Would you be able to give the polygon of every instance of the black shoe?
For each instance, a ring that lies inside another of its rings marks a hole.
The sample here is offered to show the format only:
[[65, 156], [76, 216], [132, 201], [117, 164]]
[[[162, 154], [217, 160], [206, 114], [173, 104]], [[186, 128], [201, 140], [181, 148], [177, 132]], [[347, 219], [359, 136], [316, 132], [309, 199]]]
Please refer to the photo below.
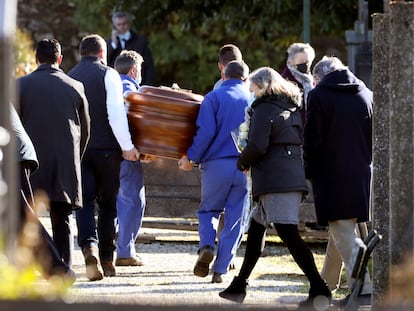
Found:
[[70, 269], [68, 269], [68, 270], [65, 274], [61, 275], [61, 277], [65, 283], [72, 285], [76, 280], [76, 274], [74, 270]]
[[76, 280], [76, 275], [75, 271], [68, 267], [67, 268], [66, 270], [57, 269], [53, 270], [50, 274], [46, 274], [43, 276], [47, 279], [49, 279], [52, 277], [57, 277], [61, 278], [62, 281], [69, 286], [73, 285], [73, 284]]
[[219, 296], [225, 299], [226, 299], [230, 300], [234, 302], [243, 303], [244, 300], [246, 295], [246, 288], [248, 284], [247, 280], [239, 278], [240, 277], [234, 277], [233, 281], [232, 282], [226, 289], [219, 293]]
[[304, 307], [310, 308], [311, 307], [315, 308], [317, 310], [326, 310], [330, 304], [332, 295], [326, 283], [324, 283], [319, 286], [314, 286], [310, 288], [308, 298], [304, 300], [299, 303], [299, 307], [303, 308]]
[[212, 261], [214, 257], [214, 248], [211, 246], [205, 246], [201, 248], [199, 252], [199, 256], [193, 270], [194, 275], [201, 277], [204, 277], [208, 275], [209, 271], [209, 265]]

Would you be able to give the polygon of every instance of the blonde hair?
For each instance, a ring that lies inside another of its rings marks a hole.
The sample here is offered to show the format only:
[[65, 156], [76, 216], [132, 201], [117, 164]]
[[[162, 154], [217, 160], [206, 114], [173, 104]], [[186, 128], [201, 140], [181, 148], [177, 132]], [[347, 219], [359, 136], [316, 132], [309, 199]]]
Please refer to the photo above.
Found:
[[249, 77], [250, 81], [258, 86], [259, 91], [257, 92], [256, 97], [260, 97], [268, 95], [279, 95], [284, 96], [293, 100], [296, 104], [300, 104], [302, 95], [300, 90], [298, 86], [291, 82], [285, 79], [277, 72], [273, 69], [269, 67], [261, 67], [252, 72]]

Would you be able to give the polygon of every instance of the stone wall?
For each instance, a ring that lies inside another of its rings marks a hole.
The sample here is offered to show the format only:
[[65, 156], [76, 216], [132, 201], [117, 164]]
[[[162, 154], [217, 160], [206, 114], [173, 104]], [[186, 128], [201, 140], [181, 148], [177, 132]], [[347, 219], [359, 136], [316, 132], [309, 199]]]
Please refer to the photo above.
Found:
[[157, 158], [159, 159], [147, 164], [143, 164], [147, 205], [145, 213], [146, 216], [177, 218], [195, 218], [200, 199], [200, 172], [197, 168], [190, 171], [183, 171], [178, 168], [177, 160]]
[[[181, 171], [178, 167], [177, 160], [165, 159], [160, 158], [150, 163], [143, 164], [146, 193], [147, 207], [145, 212], [145, 216], [175, 218], [196, 218], [197, 209], [200, 201], [201, 183], [201, 173], [197, 168], [190, 171]], [[301, 229], [303, 229], [306, 223], [316, 223], [316, 218], [313, 203], [313, 198], [311, 195], [306, 202], [302, 204], [300, 211]]]

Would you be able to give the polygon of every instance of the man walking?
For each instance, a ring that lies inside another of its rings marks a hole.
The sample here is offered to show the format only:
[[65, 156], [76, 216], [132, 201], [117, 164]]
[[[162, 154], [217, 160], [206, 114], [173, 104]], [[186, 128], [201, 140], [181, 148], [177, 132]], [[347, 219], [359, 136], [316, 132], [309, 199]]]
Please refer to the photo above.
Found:
[[[311, 180], [313, 187], [316, 212], [318, 223], [324, 226], [328, 225], [329, 240], [328, 245], [334, 243], [339, 254], [345, 266], [348, 284], [350, 286], [352, 269], [350, 262], [354, 241], [357, 236], [355, 230], [355, 224], [369, 221], [369, 208], [372, 153], [372, 108], [373, 102], [372, 93], [337, 57], [325, 57], [313, 68], [313, 76], [317, 85], [314, 89], [309, 92], [308, 102], [307, 121], [304, 132], [304, 160], [306, 177]], [[369, 275], [366, 271], [364, 284], [361, 294], [360, 300], [369, 300], [372, 289]], [[329, 260], [335, 254], [327, 253], [325, 259], [323, 271]], [[335, 251], [331, 247], [326, 251]]]
[[244, 83], [248, 75], [248, 67], [244, 62], [232, 61], [224, 68], [224, 81], [220, 87], [207, 94], [202, 102], [196, 123], [197, 131], [192, 144], [187, 151], [187, 156], [181, 158], [178, 163], [180, 168], [184, 170], [191, 170], [194, 163], [200, 163], [202, 171], [201, 190], [201, 202], [197, 213], [199, 226], [200, 247], [198, 252], [199, 256], [193, 271], [196, 276], [204, 277], [209, 274], [209, 265], [213, 261], [219, 214], [224, 213], [224, 225], [218, 241], [216, 258], [214, 263], [212, 283], [223, 283], [222, 275], [227, 273], [243, 234], [245, 214], [248, 201], [248, 195], [246, 183], [246, 175], [242, 172], [237, 170], [236, 162], [239, 155], [231, 137], [231, 131], [239, 126], [243, 122], [245, 112], [249, 99], [249, 93]]
[[[82, 250], [85, 260], [87, 278], [92, 281], [99, 280], [103, 277], [98, 267], [99, 260], [105, 276], [115, 276], [116, 272], [113, 264], [115, 231], [116, 207], [116, 200], [119, 188], [119, 179], [120, 165], [122, 158], [133, 161], [139, 160], [139, 153], [133, 144], [128, 127], [128, 123], [122, 95], [122, 83], [118, 72], [106, 65], [106, 56], [107, 52], [105, 40], [100, 35], [92, 34], [83, 38], [80, 45], [81, 62], [69, 72], [70, 76], [82, 82], [90, 105], [91, 127], [91, 137], [82, 162], [82, 179], [84, 208], [76, 213], [78, 232], [78, 243]], [[98, 217], [97, 224], [95, 222], [95, 205], [96, 203]]]
[[[117, 212], [118, 230], [116, 266], [142, 266], [144, 263], [140, 256], [136, 255], [135, 244], [139, 230], [141, 227], [146, 203], [143, 170], [140, 159], [136, 161], [122, 160], [120, 170], [120, 187], [117, 199]], [[119, 73], [122, 81], [124, 94], [131, 91], [138, 91], [141, 80], [141, 66], [143, 62], [142, 56], [136, 52], [131, 50], [124, 50], [115, 60], [114, 67]]]
[[61, 46], [56, 39], [44, 39], [37, 44], [36, 53], [36, 60], [39, 66], [34, 72], [17, 80], [19, 92], [20, 116], [22, 123], [34, 145], [39, 160], [39, 168], [31, 178], [32, 187], [36, 198], [40, 198], [45, 195], [50, 207], [50, 215], [54, 242], [63, 261], [70, 267], [72, 263], [73, 243], [70, 221], [72, 210], [80, 209], [83, 205], [81, 182], [81, 159], [84, 153], [89, 137], [90, 124], [88, 102], [85, 95], [83, 85], [65, 74], [59, 67], [62, 61]]

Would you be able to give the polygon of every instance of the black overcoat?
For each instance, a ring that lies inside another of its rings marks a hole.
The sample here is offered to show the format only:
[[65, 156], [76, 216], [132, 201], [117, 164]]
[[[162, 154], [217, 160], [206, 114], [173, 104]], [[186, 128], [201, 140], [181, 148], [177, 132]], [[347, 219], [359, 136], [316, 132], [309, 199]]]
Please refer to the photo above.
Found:
[[90, 131], [90, 122], [88, 102], [85, 95], [83, 84], [69, 77], [56, 65], [41, 64], [34, 72], [17, 80], [17, 85], [19, 90], [20, 116], [22, 123], [35, 147], [39, 163], [39, 169], [32, 175], [31, 180], [34, 191], [43, 190], [48, 196], [51, 201], [69, 203], [74, 209], [82, 207], [81, 159], [86, 147]]
[[355, 218], [360, 222], [369, 221], [369, 204], [371, 173], [372, 149], [372, 109], [373, 101], [372, 92], [348, 70], [338, 70], [327, 74], [309, 94], [308, 99], [307, 121], [304, 131], [304, 156], [306, 177], [312, 181], [317, 219], [319, 224], [326, 225], [328, 221]]

